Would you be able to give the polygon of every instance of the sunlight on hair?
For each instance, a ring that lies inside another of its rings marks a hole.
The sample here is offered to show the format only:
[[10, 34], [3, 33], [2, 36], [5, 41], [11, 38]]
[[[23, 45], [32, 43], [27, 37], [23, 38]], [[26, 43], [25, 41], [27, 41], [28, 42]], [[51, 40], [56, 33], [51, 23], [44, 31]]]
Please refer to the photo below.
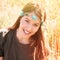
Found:
[[42, 10], [42, 16], [43, 14], [42, 19], [43, 21], [44, 19], [44, 12], [46, 12], [46, 18], [45, 16], [46, 20], [42, 26], [42, 30], [44, 35], [45, 43], [47, 47], [50, 52], [50, 54], [47, 58], [49, 59], [47, 60], [60, 60], [60, 0], [56, 1], [58, 0], [47, 0], [49, 1], [45, 0], [36, 0], [38, 1], [32, 0], [34, 1], [30, 0], [25, 1], [27, 0], [1, 0], [0, 3], [0, 29], [3, 28], [7, 28], [13, 25], [13, 24], [16, 20], [20, 13], [21, 8], [22, 8], [26, 3], [31, 2], [37, 3], [35, 2], [39, 3], [36, 5], [38, 6], [38, 4], [41, 4], [40, 6]]

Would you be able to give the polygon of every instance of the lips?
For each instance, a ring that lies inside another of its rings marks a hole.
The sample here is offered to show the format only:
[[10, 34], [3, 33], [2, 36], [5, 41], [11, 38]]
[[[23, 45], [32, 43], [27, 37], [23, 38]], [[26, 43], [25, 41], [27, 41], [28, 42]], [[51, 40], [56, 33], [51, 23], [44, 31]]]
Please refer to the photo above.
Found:
[[30, 34], [30, 32], [28, 32], [28, 31], [23, 29], [24, 33], [26, 34]]

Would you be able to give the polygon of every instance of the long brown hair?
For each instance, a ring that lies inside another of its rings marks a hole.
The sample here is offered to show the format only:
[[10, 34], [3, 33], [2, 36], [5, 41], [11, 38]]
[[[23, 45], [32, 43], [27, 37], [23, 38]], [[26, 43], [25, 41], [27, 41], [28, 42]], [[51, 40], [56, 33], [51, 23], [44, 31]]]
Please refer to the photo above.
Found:
[[[43, 53], [43, 49], [45, 49], [45, 47], [44, 47], [44, 39], [43, 39], [43, 34], [42, 35], [41, 24], [38, 30], [33, 36], [30, 37], [33, 38], [34, 41], [33, 41], [33, 44], [36, 47], [36, 56], [37, 56], [38, 60], [42, 60], [44, 58], [44, 54], [46, 54], [46, 52]], [[24, 8], [22, 10], [25, 13], [25, 12], [34, 12], [39, 17], [42, 22], [42, 13], [41, 10], [38, 5], [32, 3], [28, 3], [27, 5], [24, 6]], [[18, 19], [17, 19], [16, 23], [12, 27], [11, 29], [13, 29], [16, 30], [19, 26], [20, 25], [20, 21], [22, 17], [20, 16], [18, 17]], [[44, 18], [46, 18], [46, 14]], [[43, 47], [42, 47], [42, 44], [43, 44]], [[45, 19], [44, 19], [45, 20]], [[45, 51], [45, 50], [44, 51]]]

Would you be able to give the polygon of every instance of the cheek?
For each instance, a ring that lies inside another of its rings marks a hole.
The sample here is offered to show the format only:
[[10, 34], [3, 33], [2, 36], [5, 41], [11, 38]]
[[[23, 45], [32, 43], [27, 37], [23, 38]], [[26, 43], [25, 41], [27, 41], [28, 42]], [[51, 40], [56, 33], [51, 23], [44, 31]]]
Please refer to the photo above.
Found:
[[21, 28], [23, 28], [27, 26], [28, 25], [24, 22], [21, 22], [20, 25]]
[[33, 31], [33, 33], [36, 33], [37, 32], [39, 28], [34, 28]]

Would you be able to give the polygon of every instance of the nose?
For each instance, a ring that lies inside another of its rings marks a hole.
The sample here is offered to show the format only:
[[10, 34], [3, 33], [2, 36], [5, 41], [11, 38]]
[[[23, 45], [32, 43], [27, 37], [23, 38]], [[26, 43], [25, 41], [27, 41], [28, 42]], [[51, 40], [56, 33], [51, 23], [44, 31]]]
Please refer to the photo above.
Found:
[[33, 26], [29, 24], [27, 27], [27, 31], [31, 32], [33, 28]]

